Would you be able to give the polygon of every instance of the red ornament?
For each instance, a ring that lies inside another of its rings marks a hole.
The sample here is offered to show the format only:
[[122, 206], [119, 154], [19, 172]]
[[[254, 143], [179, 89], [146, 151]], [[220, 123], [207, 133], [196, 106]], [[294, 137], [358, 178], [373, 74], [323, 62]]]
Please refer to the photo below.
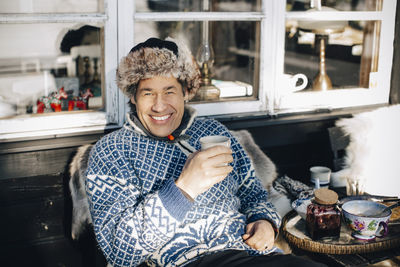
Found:
[[93, 93], [92, 93], [90, 88], [87, 88], [85, 92], [85, 93], [82, 94], [82, 98], [86, 100], [90, 97], [93, 97], [94, 96]]
[[73, 100], [69, 100], [68, 103], [68, 111], [73, 111], [75, 106], [75, 101]]
[[65, 91], [63, 86], [59, 91], [58, 98], [59, 99], [67, 99], [68, 97], [68, 95]]
[[41, 103], [38, 99], [37, 104], [37, 113], [43, 113], [45, 108], [45, 104], [42, 102]]
[[173, 141], [175, 139], [173, 135], [168, 135], [167, 138], [171, 141]]

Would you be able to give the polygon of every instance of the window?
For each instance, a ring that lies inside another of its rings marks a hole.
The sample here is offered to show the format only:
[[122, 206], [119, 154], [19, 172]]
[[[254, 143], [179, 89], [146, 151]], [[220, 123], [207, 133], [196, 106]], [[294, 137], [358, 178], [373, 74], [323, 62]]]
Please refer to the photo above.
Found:
[[[189, 47], [202, 69], [205, 87], [190, 104], [197, 109], [199, 115], [216, 115], [255, 112], [267, 114], [276, 114], [350, 107], [382, 103], [387, 103], [389, 98], [396, 5], [395, 0], [293, 0], [279, 1], [257, 0], [78, 0], [63, 1], [59, 0], [5, 0], [0, 3], [0, 34], [3, 38], [0, 47], [0, 134], [27, 132], [21, 136], [48, 130], [59, 133], [82, 131], [122, 125], [125, 117], [127, 99], [118, 89], [115, 82], [115, 70], [120, 59], [128, 53], [134, 44], [141, 42], [152, 36], [163, 38], [170, 36], [184, 41]], [[62, 41], [70, 30], [79, 32], [82, 28], [86, 35], [78, 44], [62, 47]], [[90, 96], [85, 103], [82, 97], [85, 92]], [[62, 94], [68, 98], [57, 99]]]
[[[227, 114], [237, 112], [265, 111], [265, 102], [262, 89], [262, 70], [265, 64], [261, 56], [263, 52], [262, 43], [262, 31], [265, 31], [265, 17], [262, 11], [262, 1], [209, 1], [151, 0], [149, 1], [135, 1], [134, 6], [134, 43], [142, 42], [153, 35], [163, 39], [168, 36], [182, 40], [188, 45], [202, 70], [204, 80], [208, 80], [191, 103], [197, 110], [200, 115]], [[208, 48], [213, 52], [211, 58], [204, 65], [204, 55]], [[209, 73], [205, 78], [204, 73]]]
[[116, 16], [112, 14], [116, 8], [116, 3], [107, 5], [101, 0], [70, 1], [52, 0], [37, 1], [33, 0], [23, 0], [19, 1], [5, 0], [0, 3], [1, 16], [0, 34], [2, 40], [0, 47], [0, 134], [11, 134], [29, 132], [29, 135], [42, 134], [48, 130], [70, 129], [70, 131], [83, 130], [89, 126], [98, 126], [103, 129], [106, 124], [119, 123], [119, 111], [114, 102], [118, 100], [119, 95], [115, 85], [111, 85], [114, 80], [109, 73], [116, 68], [117, 62], [116, 44], [117, 40], [114, 27], [116, 28]]
[[[212, 84], [220, 88], [220, 96], [217, 100], [204, 98], [191, 103], [202, 115], [224, 114], [241, 112], [264, 111], [271, 113], [286, 113], [325, 108], [330, 109], [388, 102], [393, 49], [392, 44], [394, 34], [395, 8], [396, 1], [387, 0], [331, 1], [299, 1], [295, 0], [279, 1], [220, 0], [182, 1], [150, 0], [146, 1], [135, 1], [134, 25], [134, 37], [135, 43], [143, 41], [151, 35], [163, 38], [167, 36], [184, 39], [194, 54], [200, 50], [206, 39], [214, 51], [214, 59], [211, 74]], [[206, 28], [209, 35], [203, 35]], [[239, 88], [248, 88], [241, 92]], [[198, 63], [202, 63], [197, 55]]]
[[[396, 1], [386, 0], [341, 1], [302, 1], [287, 0], [285, 15], [285, 22], [284, 47], [278, 56], [283, 62], [277, 64], [284, 74], [277, 84], [276, 92], [275, 111], [280, 112], [297, 109], [338, 108], [383, 103], [387, 103], [389, 98], [391, 72]], [[304, 74], [308, 82], [302, 86], [302, 79], [292, 76], [297, 74]]]

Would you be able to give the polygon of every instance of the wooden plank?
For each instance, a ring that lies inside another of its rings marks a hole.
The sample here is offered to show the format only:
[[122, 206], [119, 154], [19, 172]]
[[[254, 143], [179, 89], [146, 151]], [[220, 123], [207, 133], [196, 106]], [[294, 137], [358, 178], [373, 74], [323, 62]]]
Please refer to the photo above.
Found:
[[54, 175], [48, 175], [32, 177], [15, 178], [7, 179], [0, 179], [0, 207], [10, 205], [21, 203], [25, 203], [33, 200], [37, 200], [44, 199], [55, 196], [63, 196], [64, 192], [64, 178], [62, 174], [58, 174]]
[[5, 154], [23, 152], [28, 152], [44, 150], [55, 149], [70, 147], [77, 147], [86, 144], [95, 142], [101, 138], [105, 134], [92, 134], [90, 135], [83, 135], [58, 138], [48, 138], [32, 140], [28, 140], [13, 142], [6, 142], [0, 143], [0, 154]]
[[2, 244], [11, 242], [15, 242], [38, 239], [57, 235], [61, 235], [65, 232], [63, 220], [64, 220], [64, 197], [55, 197], [39, 201], [32, 201], [21, 204], [4, 206], [0, 207], [0, 214], [2, 214], [2, 220], [0, 220], [0, 239]]
[[31, 152], [3, 154], [0, 155], [0, 179], [10, 179], [14, 178], [38, 176], [43, 175], [61, 173], [65, 172], [71, 159], [72, 155], [76, 152], [76, 147], [66, 148]]
[[88, 238], [79, 242], [73, 242], [63, 236], [57, 236], [59, 237], [51, 238], [35, 243], [21, 243], [17, 245], [9, 244], [0, 247], [1, 252], [0, 257], [1, 266], [25, 267], [29, 266], [52, 267], [56, 266], [71, 267], [104, 267], [107, 265], [104, 257], [99, 249], [96, 245], [94, 238]]

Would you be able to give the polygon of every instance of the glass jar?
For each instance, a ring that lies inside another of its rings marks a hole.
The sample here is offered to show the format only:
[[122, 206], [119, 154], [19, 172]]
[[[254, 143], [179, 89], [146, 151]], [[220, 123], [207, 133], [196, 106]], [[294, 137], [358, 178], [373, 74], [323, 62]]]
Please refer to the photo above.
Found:
[[338, 197], [337, 193], [333, 191], [326, 188], [319, 188], [314, 193], [315, 196], [311, 203], [307, 207], [306, 223], [308, 232], [312, 239], [315, 240], [325, 238], [337, 238], [340, 236], [341, 218], [341, 214], [339, 209], [337, 205]]

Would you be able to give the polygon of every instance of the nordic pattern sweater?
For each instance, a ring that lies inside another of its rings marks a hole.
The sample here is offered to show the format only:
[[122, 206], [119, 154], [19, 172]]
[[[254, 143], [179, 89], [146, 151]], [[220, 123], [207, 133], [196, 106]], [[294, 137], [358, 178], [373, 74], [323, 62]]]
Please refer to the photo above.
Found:
[[[268, 254], [276, 249], [257, 251], [245, 244], [242, 239], [246, 224], [261, 219], [267, 219], [278, 229], [282, 220], [267, 199], [267, 193], [257, 178], [249, 158], [241, 146], [225, 127], [217, 121], [209, 119], [193, 118], [183, 132], [191, 138], [187, 140], [173, 143], [154, 139], [146, 135], [130, 121], [121, 129], [105, 136], [97, 142], [91, 152], [87, 174], [86, 186], [96, 239], [108, 262], [114, 266], [136, 266], [145, 261], [152, 266], [182, 266], [197, 259], [203, 255], [230, 249], [243, 250], [255, 255]], [[192, 201], [188, 200], [176, 186], [174, 182], [179, 176], [190, 152], [200, 149], [199, 138], [209, 135], [222, 135], [230, 137], [234, 161], [231, 163], [234, 169], [224, 180], [198, 196]]]

